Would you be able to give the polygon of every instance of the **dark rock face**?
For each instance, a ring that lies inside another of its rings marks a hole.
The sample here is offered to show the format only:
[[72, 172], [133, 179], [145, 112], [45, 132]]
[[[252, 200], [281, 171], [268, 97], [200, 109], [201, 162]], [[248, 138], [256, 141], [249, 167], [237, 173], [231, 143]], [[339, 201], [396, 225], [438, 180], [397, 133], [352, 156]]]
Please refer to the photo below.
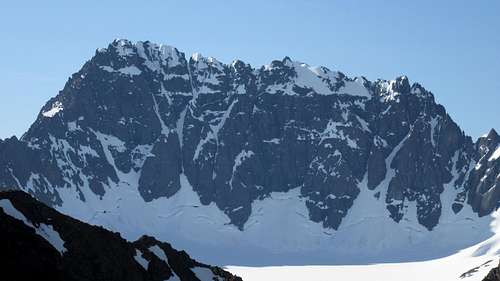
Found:
[[60, 190], [66, 188], [74, 189], [84, 201], [87, 188], [96, 196], [104, 196], [110, 186], [137, 188], [145, 202], [174, 195], [180, 188], [180, 176], [184, 174], [204, 205], [214, 202], [230, 218], [231, 223], [243, 229], [252, 211], [252, 202], [265, 198], [272, 192], [286, 192], [298, 187], [306, 202], [310, 219], [337, 230], [362, 188], [377, 189], [379, 198], [395, 221], [402, 219], [409, 204], [416, 204], [418, 221], [430, 230], [438, 223], [443, 208], [440, 197], [446, 186], [452, 185], [454, 196], [453, 212], [460, 212], [464, 204], [471, 204], [479, 215], [487, 214], [497, 207], [500, 197], [498, 187], [500, 159], [491, 157], [498, 145], [498, 135], [491, 141], [481, 140], [476, 144], [460, 130], [441, 105], [436, 104], [433, 95], [417, 83], [411, 85], [405, 76], [392, 80], [367, 81], [364, 77], [352, 79], [323, 67], [313, 68], [286, 58], [256, 69], [238, 60], [228, 65], [197, 54], [188, 59], [177, 49], [145, 42], [132, 43], [125, 40], [116, 40], [105, 49], [99, 49], [93, 58], [71, 77], [62, 91], [43, 107], [36, 121], [21, 140], [7, 139], [0, 143], [0, 186], [12, 186], [28, 191], [45, 203], [57, 206], [61, 203]]
[[177, 137], [173, 135], [169, 135], [169, 138], [156, 142], [151, 151], [152, 155], [147, 157], [144, 163], [139, 181], [138, 189], [145, 201], [149, 201], [162, 196], [170, 197], [178, 191], [180, 187], [179, 175], [182, 171], [180, 150], [179, 149], [179, 143]]
[[500, 137], [495, 130], [492, 129], [487, 135], [480, 138], [476, 144], [476, 150], [479, 152], [475, 159], [477, 164], [471, 172], [468, 183], [469, 185], [469, 193], [468, 202], [472, 205], [473, 209], [481, 215], [486, 215], [493, 211], [499, 207], [500, 189]]
[[487, 275], [483, 280], [484, 281], [499, 281], [500, 279], [500, 266], [498, 266], [490, 270], [490, 271]]
[[219, 268], [206, 265], [193, 260], [183, 251], [178, 251], [174, 249], [167, 243], [157, 241], [153, 238], [145, 236], [135, 242], [131, 243], [121, 238], [119, 234], [111, 232], [99, 227], [89, 225], [63, 215], [52, 209], [40, 203], [24, 192], [0, 192], [0, 224], [1, 228], [0, 237], [3, 261], [2, 276], [6, 280], [168, 280], [172, 277], [177, 277], [183, 281], [200, 281], [226, 280], [236, 281], [241, 279]]

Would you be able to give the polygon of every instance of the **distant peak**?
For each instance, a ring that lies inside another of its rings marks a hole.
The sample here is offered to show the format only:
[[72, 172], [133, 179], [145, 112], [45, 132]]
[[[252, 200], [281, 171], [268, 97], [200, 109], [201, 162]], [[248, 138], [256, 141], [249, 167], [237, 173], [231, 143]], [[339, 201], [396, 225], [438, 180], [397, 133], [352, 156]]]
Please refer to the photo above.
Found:
[[201, 53], [197, 52], [196, 52], [192, 54], [191, 59], [194, 61], [199, 61], [203, 59], [203, 57]]
[[282, 60], [283, 64], [288, 65], [286, 64], [292, 63], [293, 63], [293, 62], [289, 56], [285, 56]]
[[231, 66], [235, 67], [240, 66], [242, 66], [246, 64], [242, 61], [238, 59], [235, 60], [233, 60], [231, 64]]
[[500, 138], [498, 134], [494, 128], [492, 128], [486, 136], [488, 139], [495, 140], [499, 138]]
[[111, 43], [111, 45], [119, 45], [123, 46], [126, 45], [130, 45], [132, 44], [130, 40], [121, 38], [115, 38]]
[[250, 65], [238, 59], [236, 60], [235, 60], [231, 63], [231, 67], [235, 69], [236, 71], [240, 71], [244, 69], [247, 69], [251, 71], [251, 69], [252, 69]]
[[404, 75], [397, 77], [395, 81], [395, 86], [397, 90], [397, 92], [406, 93], [410, 91], [410, 86], [408, 77]]

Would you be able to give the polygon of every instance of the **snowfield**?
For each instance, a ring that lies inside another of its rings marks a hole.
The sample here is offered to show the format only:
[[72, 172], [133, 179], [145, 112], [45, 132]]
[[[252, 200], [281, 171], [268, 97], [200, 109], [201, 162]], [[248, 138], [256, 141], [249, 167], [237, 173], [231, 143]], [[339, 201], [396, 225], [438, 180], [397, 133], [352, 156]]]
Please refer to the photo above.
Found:
[[476, 281], [482, 280], [487, 274], [496, 261], [492, 261], [482, 266], [475, 272], [466, 275], [467, 269], [463, 270], [462, 268], [471, 268], [470, 263], [474, 261], [479, 262], [478, 267], [482, 261], [470, 259], [458, 259], [451, 257], [443, 259], [424, 262], [393, 264], [382, 264], [359, 266], [293, 266], [271, 267], [244, 267], [230, 266], [225, 269], [241, 277], [246, 281], [280, 280], [293, 281], [318, 281], [341, 280], [402, 281], [449, 281], [453, 280]]
[[[500, 246], [500, 236], [498, 232], [494, 236], [481, 243], [463, 250], [453, 255], [443, 258], [426, 261], [402, 263], [391, 263], [360, 265], [311, 266], [289, 266], [255, 267], [226, 266], [225, 269], [241, 277], [246, 281], [278, 280], [297, 281], [314, 281], [347, 280], [396, 281], [454, 281], [458, 280], [469, 281], [481, 281], [493, 267], [497, 266], [499, 262]], [[498, 231], [498, 211], [491, 227]]]

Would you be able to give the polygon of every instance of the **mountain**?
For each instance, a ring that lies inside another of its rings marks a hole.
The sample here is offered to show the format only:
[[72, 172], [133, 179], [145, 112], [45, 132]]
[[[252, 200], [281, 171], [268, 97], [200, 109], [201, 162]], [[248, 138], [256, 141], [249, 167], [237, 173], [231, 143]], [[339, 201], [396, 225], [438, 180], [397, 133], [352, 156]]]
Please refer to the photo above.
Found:
[[170, 244], [158, 241], [151, 237], [145, 236], [134, 242], [129, 242], [121, 238], [119, 234], [108, 231], [100, 227], [92, 226], [61, 214], [39, 202], [24, 192], [0, 192], [0, 223], [1, 227], [0, 238], [2, 253], [2, 280], [148, 280], [162, 280], [209, 281], [220, 280], [236, 281], [241, 279], [219, 268], [202, 264], [192, 259], [183, 251], [178, 251], [172, 248]]
[[36, 120], [21, 139], [12, 138], [0, 141], [0, 186], [21, 189], [68, 215], [121, 233], [129, 240], [148, 234], [187, 250], [197, 258], [224, 263], [267, 264], [369, 262], [425, 259], [449, 254], [490, 237], [489, 215], [500, 203], [500, 138], [495, 130], [475, 142], [462, 131], [428, 90], [404, 76], [391, 80], [369, 81], [363, 77], [352, 78], [324, 67], [314, 67], [285, 58], [256, 69], [238, 59], [229, 65], [196, 53], [189, 58], [173, 47], [146, 42], [115, 40], [106, 48], [100, 49], [68, 81], [62, 91], [43, 106]]

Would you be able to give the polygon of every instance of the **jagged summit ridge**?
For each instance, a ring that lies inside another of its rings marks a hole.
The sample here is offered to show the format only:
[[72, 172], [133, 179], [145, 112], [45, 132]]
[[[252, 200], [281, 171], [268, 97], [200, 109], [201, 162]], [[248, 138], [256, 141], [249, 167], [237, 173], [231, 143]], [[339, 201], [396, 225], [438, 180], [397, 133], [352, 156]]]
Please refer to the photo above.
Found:
[[[188, 206], [201, 210], [207, 208], [220, 228], [233, 227], [239, 232], [227, 231], [236, 237], [285, 220], [291, 222], [289, 231], [327, 241], [331, 235], [341, 237], [342, 227], [354, 224], [352, 216], [361, 197], [375, 207], [378, 215], [403, 229], [407, 226], [427, 233], [439, 226], [444, 217], [459, 218], [471, 208], [480, 215], [487, 214], [497, 206], [496, 186], [498, 172], [490, 167], [498, 164], [496, 158], [482, 169], [474, 169], [484, 158], [480, 149], [491, 151], [493, 143], [480, 145], [464, 134], [448, 115], [443, 107], [435, 102], [433, 94], [404, 76], [391, 80], [369, 81], [362, 77], [352, 79], [338, 72], [293, 61], [287, 57], [256, 69], [240, 60], [227, 64], [200, 55], [188, 58], [176, 49], [145, 42], [117, 40], [104, 49], [99, 49], [93, 58], [71, 77], [59, 95], [47, 102], [35, 122], [20, 141], [12, 139], [0, 143], [0, 182], [2, 186], [13, 186], [30, 192], [40, 199], [80, 218], [93, 218], [94, 210], [108, 210], [97, 221], [106, 225], [106, 217], [118, 214], [128, 221], [132, 215], [126, 208], [144, 208], [164, 202], [159, 209], [151, 210], [149, 219], [156, 225], [158, 217], [171, 217], [169, 213]], [[282, 218], [276, 218], [269, 213], [258, 215], [264, 202], [273, 202], [285, 209]], [[318, 232], [304, 234], [298, 230], [304, 221]], [[274, 201], [281, 193], [294, 202], [286, 205]], [[203, 225], [194, 213], [185, 211], [187, 221], [193, 220]], [[129, 205], [114, 206], [129, 200]]]
[[[412, 92], [400, 87], [411, 88], [407, 76], [401, 76], [393, 80], [378, 80], [372, 83], [364, 77], [348, 78], [342, 72], [332, 71], [324, 66], [314, 67], [302, 62], [294, 61], [288, 56], [257, 68], [254, 68], [240, 60], [235, 60], [229, 64], [225, 64], [210, 56], [205, 58], [201, 53], [194, 53], [189, 59], [189, 64], [197, 65], [197, 68], [210, 68], [216, 70], [214, 74], [217, 76], [217, 71], [222, 72], [228, 71], [240, 72], [244, 70], [257, 76], [266, 71], [268, 75], [283, 74], [291, 81], [297, 82], [293, 86], [303, 86], [310, 87], [311, 93], [327, 95], [337, 93], [370, 97], [373, 92], [370, 88], [376, 85], [385, 88], [384, 92], [393, 95], [410, 93], [417, 94], [424, 93], [433, 96], [417, 83], [411, 84]], [[134, 43], [126, 39], [116, 39], [106, 48], [99, 49], [98, 52], [104, 53], [109, 52], [115, 52], [121, 57], [130, 57], [136, 55], [143, 60], [141, 64], [146, 65], [151, 71], [159, 71], [160, 65], [167, 66], [168, 61], [171, 67], [188, 63], [184, 53], [171, 46], [152, 43], [148, 41], [139, 41]], [[285, 85], [280, 92], [286, 94], [301, 94]], [[138, 72], [127, 72], [128, 69], [122, 69], [123, 74], [134, 75]], [[267, 88], [271, 92], [275, 92], [279, 89]], [[106, 69], [113, 69], [106, 66], [102, 66]], [[134, 65], [138, 61], [132, 60]], [[137, 67], [132, 65], [128, 67]]]

